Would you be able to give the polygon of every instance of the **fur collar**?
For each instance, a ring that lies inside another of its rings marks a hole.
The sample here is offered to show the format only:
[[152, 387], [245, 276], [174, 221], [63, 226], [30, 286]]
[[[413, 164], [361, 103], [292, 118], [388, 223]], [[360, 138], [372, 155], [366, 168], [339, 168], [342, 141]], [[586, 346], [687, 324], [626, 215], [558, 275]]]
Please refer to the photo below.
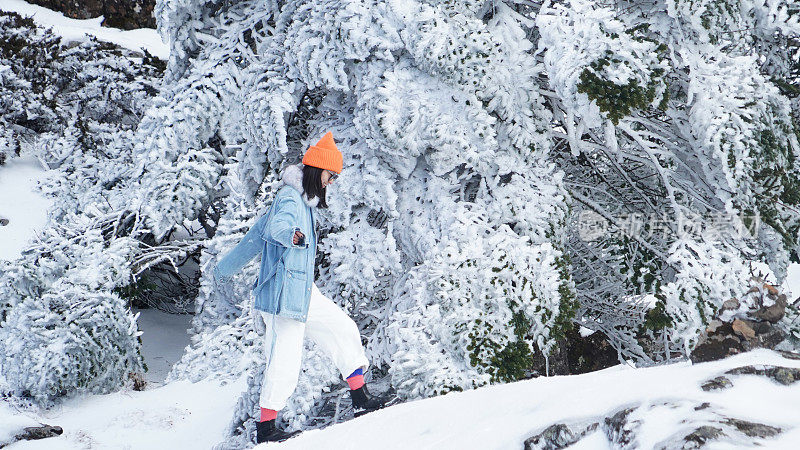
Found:
[[302, 164], [296, 164], [285, 167], [281, 179], [283, 184], [291, 186], [301, 194], [304, 201], [309, 207], [316, 207], [320, 199], [316, 196], [311, 199], [307, 197], [303, 189], [302, 182], [303, 173], [302, 168]]

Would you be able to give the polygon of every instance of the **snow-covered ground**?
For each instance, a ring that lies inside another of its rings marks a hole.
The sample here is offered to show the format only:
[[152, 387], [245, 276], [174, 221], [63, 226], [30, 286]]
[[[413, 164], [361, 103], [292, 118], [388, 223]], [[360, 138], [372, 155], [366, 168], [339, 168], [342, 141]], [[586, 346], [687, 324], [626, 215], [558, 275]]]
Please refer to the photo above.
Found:
[[[543, 377], [401, 404], [320, 430], [307, 431], [283, 443], [262, 444], [259, 448], [316, 449], [522, 449], [524, 440], [553, 424], [602, 420], [624, 407], [640, 407], [630, 414], [626, 428], [638, 444], [635, 448], [650, 449], [676, 436], [682, 437], [701, 426], [720, 426], [728, 418], [750, 421], [782, 429], [776, 437], [749, 440], [770, 449], [796, 449], [800, 438], [800, 382], [783, 385], [765, 377], [753, 375], [727, 375], [733, 386], [726, 389], [703, 391], [701, 384], [729, 370], [748, 365], [769, 365], [800, 368], [800, 360], [789, 360], [769, 350], [758, 350], [719, 361], [693, 365], [686, 363], [639, 369], [621, 366], [583, 375]], [[21, 415], [0, 404], [0, 424], [15, 423], [16, 428], [37, 421], [63, 427], [64, 434], [54, 438], [13, 444], [9, 449], [77, 449], [82, 448], [125, 449], [187, 449], [210, 448], [221, 441], [244, 383], [244, 378], [223, 387], [209, 380], [200, 383], [176, 382], [141, 392], [125, 391], [107, 395], [88, 396], [68, 401], [64, 406], [37, 416]], [[570, 448], [595, 449], [611, 448], [605, 435], [599, 428]], [[745, 444], [726, 442], [724, 438], [708, 448], [743, 448]], [[14, 434], [13, 426], [4, 426], [0, 431]]]
[[244, 389], [245, 377], [235, 382], [223, 386], [213, 381], [194, 383], [180, 381], [144, 391], [122, 391], [107, 395], [84, 396], [67, 401], [63, 406], [37, 415], [18, 412], [0, 402], [0, 435], [16, 435], [23, 426], [18, 426], [16, 430], [6, 424], [15, 423], [25, 426], [36, 426], [39, 422], [60, 427], [64, 430], [61, 436], [35, 441], [20, 441], [9, 446], [7, 450], [39, 449], [54, 450], [71, 449], [207, 449], [222, 440], [240, 393]]
[[22, 156], [8, 160], [4, 166], [0, 166], [0, 218], [5, 218], [9, 220], [8, 226], [0, 226], [0, 259], [13, 260], [20, 256], [20, 252], [34, 235], [37, 230], [41, 230], [46, 224], [50, 200], [38, 194], [35, 190], [36, 183], [44, 177], [46, 173], [36, 158], [23, 154]]
[[185, 348], [190, 342], [187, 332], [193, 316], [188, 314], [169, 314], [156, 309], [134, 310], [140, 314], [137, 321], [139, 328], [142, 332], [142, 352], [148, 371], [145, 375], [145, 379], [151, 387], [162, 384], [171, 368], [181, 357]]
[[[759, 350], [718, 361], [693, 365], [688, 362], [665, 366], [637, 369], [621, 366], [587, 374], [533, 379], [400, 404], [326, 429], [308, 431], [281, 444], [264, 444], [256, 448], [311, 449], [522, 449], [526, 439], [555, 423], [606, 417], [625, 406], [643, 406], [634, 419], [643, 421], [637, 433], [638, 446], [631, 448], [652, 449], [675, 433], [688, 432], [699, 426], [716, 424], [712, 411], [729, 417], [747, 420], [781, 428], [785, 431], [774, 439], [763, 440], [763, 449], [800, 449], [800, 382], [785, 386], [763, 377], [748, 375], [728, 376], [734, 385], [730, 388], [705, 392], [700, 385], [732, 368], [753, 364], [800, 367], [800, 361], [785, 359], [773, 351]], [[597, 449], [610, 448], [607, 440], [599, 430], [570, 448]], [[748, 446], [740, 443], [719, 443], [708, 448], [742, 448]], [[710, 404], [709, 408], [694, 409], [706, 402]]]
[[132, 50], [139, 51], [143, 48], [158, 58], [166, 60], [169, 55], [169, 46], [163, 42], [155, 29], [146, 28], [131, 30], [124, 30], [100, 26], [104, 16], [82, 20], [65, 17], [62, 13], [39, 6], [30, 4], [21, 0], [1, 0], [0, 5], [0, 10], [16, 12], [24, 16], [31, 16], [36, 23], [47, 28], [52, 28], [54, 33], [61, 36], [66, 42], [73, 41], [80, 41], [85, 39], [85, 34], [89, 34], [101, 40], [107, 41]]

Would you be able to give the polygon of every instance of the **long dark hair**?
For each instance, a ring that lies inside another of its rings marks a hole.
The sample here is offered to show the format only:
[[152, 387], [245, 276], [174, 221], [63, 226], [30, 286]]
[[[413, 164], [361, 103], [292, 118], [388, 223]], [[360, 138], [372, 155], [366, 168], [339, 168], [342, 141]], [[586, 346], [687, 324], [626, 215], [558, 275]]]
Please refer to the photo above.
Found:
[[317, 205], [318, 208], [327, 208], [328, 206], [326, 202], [326, 188], [322, 187], [321, 176], [323, 169], [307, 165], [303, 165], [303, 175], [302, 184], [304, 192], [310, 201], [312, 199], [316, 196], [320, 199]]

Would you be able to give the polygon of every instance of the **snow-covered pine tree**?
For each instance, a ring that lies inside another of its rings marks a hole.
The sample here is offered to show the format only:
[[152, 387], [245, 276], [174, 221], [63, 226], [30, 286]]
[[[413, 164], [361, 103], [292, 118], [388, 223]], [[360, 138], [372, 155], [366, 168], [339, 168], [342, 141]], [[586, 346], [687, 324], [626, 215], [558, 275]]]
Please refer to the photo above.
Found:
[[36, 135], [54, 129], [60, 118], [44, 95], [45, 88], [53, 81], [54, 65], [48, 64], [58, 52], [60, 38], [35, 25], [32, 19], [23, 17], [16, 13], [0, 11], [0, 88], [4, 94], [0, 101], [0, 164], [21, 154], [23, 144], [30, 144]]
[[154, 251], [141, 241], [147, 238], [129, 207], [132, 131], [158, 88], [160, 73], [156, 60], [137, 56], [91, 38], [65, 46], [55, 34], [14, 13], [0, 12], [0, 129], [18, 145], [21, 153], [34, 155], [51, 169], [40, 189], [53, 200], [48, 223], [16, 261], [0, 261], [0, 372], [12, 394], [30, 398], [41, 404], [50, 404], [59, 397], [77, 392], [108, 392], [130, 382], [130, 375], [139, 376], [143, 370], [135, 318], [130, 312], [129, 299], [123, 296], [135, 271], [146, 269], [155, 259], [179, 252], [173, 248]]
[[[194, 198], [224, 198], [224, 215], [233, 218], [233, 210], [255, 211], [265, 207], [260, 191], [266, 176], [294, 162], [326, 131], [331, 130], [345, 156], [345, 170], [333, 188], [321, 228], [319, 287], [351, 312], [367, 337], [367, 348], [376, 379], [386, 375], [406, 399], [522, 378], [534, 351], [548, 352], [556, 336], [568, 326], [576, 304], [564, 250], [568, 203], [561, 172], [549, 161], [551, 116], [537, 87], [540, 70], [531, 54], [535, 46], [528, 38], [534, 21], [518, 13], [514, 2], [310, 1], [224, 3], [159, 1], [155, 11], [162, 35], [170, 40], [172, 55], [165, 78], [170, 84], [158, 109], [190, 115], [178, 121], [156, 111], [149, 113], [164, 120], [142, 120], [136, 154], [145, 156], [144, 177], [163, 177], [160, 168], [147, 175], [151, 162], [176, 160], [216, 133], [223, 139], [224, 177], [236, 176], [237, 182], [209, 187], [195, 178], [158, 178], [181, 192], [193, 192]], [[298, 428], [302, 418], [322, 406], [315, 396], [339, 377], [310, 363], [301, 377], [299, 390], [282, 416]], [[171, 225], [201, 213], [194, 202], [158, 194], [142, 183], [144, 194], [147, 220], [160, 235]], [[254, 376], [236, 417], [242, 419], [253, 416], [260, 378]], [[240, 322], [224, 313], [195, 321], [202, 333]], [[195, 367], [203, 349], [229, 345], [220, 341], [199, 341], [180, 367]], [[203, 106], [179, 106], [190, 97]], [[225, 247], [208, 250], [221, 257]], [[308, 359], [321, 357], [310, 348]], [[248, 287], [252, 280], [234, 280]]]
[[[549, 104], [557, 121], [554, 155], [566, 172], [566, 185], [574, 198], [576, 216], [594, 217], [611, 228], [587, 240], [573, 233], [569, 246], [581, 308], [580, 318], [587, 327], [604, 331], [624, 356], [645, 363], [671, 355], [670, 349], [689, 351], [708, 319], [728, 297], [739, 297], [748, 288], [748, 260], [767, 261], [781, 283], [791, 254], [797, 259], [800, 196], [797, 130], [787, 93], [797, 84], [790, 71], [797, 62], [796, 43], [799, 31], [797, 3], [774, 0], [747, 2], [720, 0], [611, 1], [571, 0], [567, 2], [545, 2], [537, 16], [540, 58], [547, 70]], [[646, 354], [637, 341], [647, 327], [666, 332], [667, 342], [663, 355]], [[635, 300], [652, 293], [658, 300], [654, 309]], [[758, 232], [753, 236], [736, 230], [750, 226]], [[693, 233], [686, 225], [700, 225], [703, 229]], [[628, 234], [618, 231], [637, 226]]]
[[13, 262], [3, 261], [0, 267], [0, 291], [4, 299], [0, 309], [0, 369], [13, 395], [32, 399], [42, 405], [49, 405], [58, 397], [76, 392], [109, 392], [139, 376], [143, 370], [135, 318], [130, 312], [127, 302], [114, 291], [115, 287], [127, 284], [129, 276], [128, 263], [133, 246], [126, 238], [116, 239], [109, 245], [96, 221], [73, 214], [67, 216], [70, 225], [46, 228], [29, 253]]

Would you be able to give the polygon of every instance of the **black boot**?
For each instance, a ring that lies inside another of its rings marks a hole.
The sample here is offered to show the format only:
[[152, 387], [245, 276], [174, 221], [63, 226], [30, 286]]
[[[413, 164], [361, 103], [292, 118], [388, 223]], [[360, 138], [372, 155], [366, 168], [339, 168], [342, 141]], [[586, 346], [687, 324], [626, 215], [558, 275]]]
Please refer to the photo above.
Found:
[[364, 414], [383, 408], [389, 400], [388, 396], [376, 397], [372, 397], [367, 390], [366, 383], [357, 389], [350, 390], [350, 394], [354, 411], [354, 417], [358, 417]]
[[292, 437], [300, 432], [299, 430], [291, 432], [286, 432], [276, 427], [276, 419], [265, 421], [255, 423], [257, 426], [257, 434], [256, 443], [271, 442], [278, 442], [283, 441]]

